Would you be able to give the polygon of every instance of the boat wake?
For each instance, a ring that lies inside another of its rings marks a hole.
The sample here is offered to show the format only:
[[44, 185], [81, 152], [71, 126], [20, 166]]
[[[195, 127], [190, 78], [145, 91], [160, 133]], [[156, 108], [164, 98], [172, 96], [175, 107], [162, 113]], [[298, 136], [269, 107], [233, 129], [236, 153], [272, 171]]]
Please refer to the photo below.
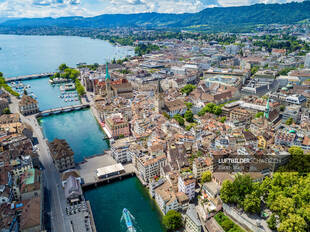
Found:
[[134, 227], [133, 222], [135, 219], [133, 215], [132, 215], [125, 207], [122, 212], [121, 222], [124, 221], [126, 225], [127, 229], [127, 232], [136, 232], [136, 229]]

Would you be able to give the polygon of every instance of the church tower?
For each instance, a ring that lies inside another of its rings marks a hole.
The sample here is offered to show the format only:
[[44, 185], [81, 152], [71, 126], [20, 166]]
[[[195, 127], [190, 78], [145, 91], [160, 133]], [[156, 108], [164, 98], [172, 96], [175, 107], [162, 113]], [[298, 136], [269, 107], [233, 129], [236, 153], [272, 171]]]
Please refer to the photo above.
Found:
[[161, 113], [164, 107], [164, 92], [161, 86], [160, 81], [159, 79], [158, 81], [156, 93], [156, 95], [155, 108], [157, 113]]
[[269, 102], [269, 98], [268, 98], [265, 110], [264, 115], [265, 118], [268, 119], [269, 119], [270, 107]]
[[107, 101], [111, 101], [112, 96], [111, 91], [111, 79], [108, 68], [108, 63], [106, 63], [106, 74], [105, 78], [106, 88], [106, 97]]

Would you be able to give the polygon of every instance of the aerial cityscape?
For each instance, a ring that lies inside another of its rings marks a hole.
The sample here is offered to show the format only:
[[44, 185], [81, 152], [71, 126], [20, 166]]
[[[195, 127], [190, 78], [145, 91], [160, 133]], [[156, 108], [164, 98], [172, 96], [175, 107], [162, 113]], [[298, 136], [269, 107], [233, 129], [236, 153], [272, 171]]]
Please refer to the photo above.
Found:
[[310, 1], [214, 0], [122, 0], [118, 1], [88, 0], [0, 0], [0, 232], [249, 232], [310, 232]]

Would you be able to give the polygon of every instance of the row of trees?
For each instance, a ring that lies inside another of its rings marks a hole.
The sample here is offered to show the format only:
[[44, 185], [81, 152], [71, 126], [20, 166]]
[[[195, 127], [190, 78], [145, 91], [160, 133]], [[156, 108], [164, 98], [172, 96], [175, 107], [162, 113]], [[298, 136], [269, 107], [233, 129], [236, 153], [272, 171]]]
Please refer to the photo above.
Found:
[[0, 88], [3, 88], [4, 89], [12, 95], [18, 97], [19, 97], [19, 93], [15, 92], [17, 91], [12, 90], [12, 88], [7, 84], [2, 72], [0, 72]]

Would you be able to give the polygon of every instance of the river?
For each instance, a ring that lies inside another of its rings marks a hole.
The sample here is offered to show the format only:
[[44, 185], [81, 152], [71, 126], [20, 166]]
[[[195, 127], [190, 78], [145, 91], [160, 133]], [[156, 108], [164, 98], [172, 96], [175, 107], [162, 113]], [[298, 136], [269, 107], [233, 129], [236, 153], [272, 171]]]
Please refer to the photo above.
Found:
[[[116, 47], [107, 42], [99, 40], [94, 40], [87, 38], [56, 36], [30, 36], [0, 35], [0, 46], [2, 49], [0, 52], [0, 72], [4, 73], [5, 77], [52, 72], [56, 70], [60, 63], [65, 63], [70, 66], [74, 66], [78, 63], [83, 62], [90, 64], [97, 62], [104, 63], [108, 60], [115, 58], [121, 58], [129, 55], [133, 55], [132, 49]], [[120, 222], [121, 214], [123, 208], [128, 208], [135, 218], [135, 225], [138, 232], [159, 232], [164, 231], [160, 222], [160, 214], [154, 202], [148, 195], [145, 188], [140, 184], [137, 178], [130, 178], [125, 180], [91, 190], [85, 193], [86, 198], [90, 201], [96, 223], [97, 231], [102, 232], [111, 232], [126, 231], [125, 224]], [[80, 162], [86, 157], [101, 153], [108, 148], [108, 144], [103, 140], [104, 134], [94, 117], [89, 109], [79, 111], [44, 117], [39, 121], [45, 137], [50, 141], [56, 138], [66, 139], [73, 150], [75, 154], [75, 161]], [[78, 102], [64, 102], [59, 96], [59, 88], [50, 86], [46, 77], [42, 79], [25, 81], [23, 83], [31, 86], [28, 91], [32, 92], [37, 98], [41, 110], [64, 106], [70, 104], [78, 104]]]

